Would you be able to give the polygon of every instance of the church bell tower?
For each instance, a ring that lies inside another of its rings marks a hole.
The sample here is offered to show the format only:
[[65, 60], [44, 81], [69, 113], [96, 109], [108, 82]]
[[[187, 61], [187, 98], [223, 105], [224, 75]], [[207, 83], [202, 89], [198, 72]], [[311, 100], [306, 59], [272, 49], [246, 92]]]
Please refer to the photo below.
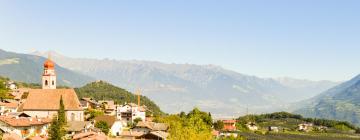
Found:
[[44, 69], [42, 77], [42, 89], [56, 89], [56, 79], [55, 68], [55, 64], [51, 61], [50, 56], [50, 54], [48, 58], [45, 62], [44, 65]]

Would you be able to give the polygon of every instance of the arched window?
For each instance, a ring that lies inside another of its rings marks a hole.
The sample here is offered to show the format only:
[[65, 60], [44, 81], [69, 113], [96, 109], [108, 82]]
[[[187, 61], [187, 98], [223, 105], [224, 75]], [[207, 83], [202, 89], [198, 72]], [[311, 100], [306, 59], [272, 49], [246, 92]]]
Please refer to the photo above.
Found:
[[56, 82], [52, 81], [52, 85], [56, 84], [54, 83]]
[[47, 86], [48, 85], [48, 81], [46, 79], [45, 81], [45, 85]]

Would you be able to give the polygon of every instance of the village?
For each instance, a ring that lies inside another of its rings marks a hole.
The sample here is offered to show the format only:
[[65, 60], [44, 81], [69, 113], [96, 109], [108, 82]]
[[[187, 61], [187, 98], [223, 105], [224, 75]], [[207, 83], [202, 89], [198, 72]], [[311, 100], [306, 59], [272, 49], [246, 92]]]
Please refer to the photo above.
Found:
[[[103, 100], [97, 101], [91, 98], [81, 98], [80, 100], [73, 89], [57, 89], [55, 67], [55, 63], [48, 58], [44, 64], [42, 79], [42, 89], [18, 88], [13, 80], [6, 83], [6, 88], [11, 90], [11, 95], [14, 99], [1, 99], [0, 106], [0, 129], [3, 134], [3, 139], [23, 140], [24, 139], [35, 140], [48, 139], [48, 131], [53, 117], [59, 109], [59, 100], [63, 100], [67, 124], [65, 129], [66, 131], [66, 139], [70, 139], [79, 140], [88, 139], [105, 140], [109, 137], [123, 139], [154, 139], [165, 140], [169, 134], [168, 133], [169, 126], [165, 124], [152, 122], [152, 117], [146, 115], [147, 107], [140, 104], [140, 96], [137, 103], [116, 104], [113, 100]], [[96, 126], [101, 124], [105, 125], [108, 133], [106, 134]], [[101, 112], [100, 115], [92, 116], [90, 112]]]
[[[116, 139], [149, 139], [164, 140], [168, 139], [170, 126], [167, 124], [154, 122], [154, 117], [146, 113], [150, 110], [144, 105], [141, 105], [139, 93], [137, 96], [137, 103], [128, 103], [118, 104], [113, 100], [96, 100], [90, 97], [84, 97], [79, 99], [73, 88], [67, 88], [57, 89], [55, 67], [54, 62], [49, 59], [45, 61], [43, 71], [41, 89], [22, 88], [18, 88], [14, 81], [9, 81], [3, 84], [11, 91], [10, 95], [14, 99], [1, 99], [0, 104], [0, 129], [3, 135], [3, 139], [24, 140], [22, 139], [35, 140], [48, 139], [49, 133], [49, 129], [53, 117], [58, 114], [59, 106], [59, 101], [63, 99], [66, 121], [67, 121], [65, 129], [66, 133], [66, 139], [80, 140], [89, 139], [99, 140]], [[212, 120], [212, 135], [214, 139], [219, 139], [229, 137], [239, 137], [239, 120], [232, 118], [230, 119], [218, 119]], [[327, 127], [323, 126], [315, 126], [311, 123], [305, 123], [303, 121], [298, 123], [297, 131], [304, 132], [308, 132], [315, 128], [321, 131], [326, 131]], [[244, 124], [246, 131], [260, 132], [260, 126], [248, 118]], [[268, 125], [265, 129], [266, 132], [277, 133], [281, 131], [285, 131], [285, 127]]]

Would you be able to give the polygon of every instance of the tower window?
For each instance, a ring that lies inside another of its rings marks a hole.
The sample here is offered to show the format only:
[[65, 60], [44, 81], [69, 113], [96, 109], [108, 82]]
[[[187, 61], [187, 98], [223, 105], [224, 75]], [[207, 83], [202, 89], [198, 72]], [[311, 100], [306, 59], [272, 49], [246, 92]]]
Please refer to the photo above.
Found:
[[55, 84], [53, 80], [52, 83], [53, 86]]
[[48, 85], [48, 81], [46, 79], [45, 81], [45, 85]]

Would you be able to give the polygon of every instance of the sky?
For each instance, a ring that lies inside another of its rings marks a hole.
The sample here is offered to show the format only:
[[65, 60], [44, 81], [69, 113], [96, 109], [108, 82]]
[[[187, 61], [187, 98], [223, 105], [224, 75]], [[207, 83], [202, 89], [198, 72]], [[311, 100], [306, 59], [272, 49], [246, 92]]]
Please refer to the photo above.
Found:
[[263, 77], [292, 77], [301, 79], [343, 81], [360, 74], [360, 11], [360, 0], [246, 0], [128, 0], [65, 0], [61, 1], [41, 0], [2, 0], [0, 4], [0, 49], [22, 53], [29, 53], [34, 50], [45, 51], [53, 50], [67, 56], [86, 58], [129, 60], [139, 60], [158, 61], [166, 63], [184, 63], [205, 65], [210, 64], [216, 65], [245, 74]]

